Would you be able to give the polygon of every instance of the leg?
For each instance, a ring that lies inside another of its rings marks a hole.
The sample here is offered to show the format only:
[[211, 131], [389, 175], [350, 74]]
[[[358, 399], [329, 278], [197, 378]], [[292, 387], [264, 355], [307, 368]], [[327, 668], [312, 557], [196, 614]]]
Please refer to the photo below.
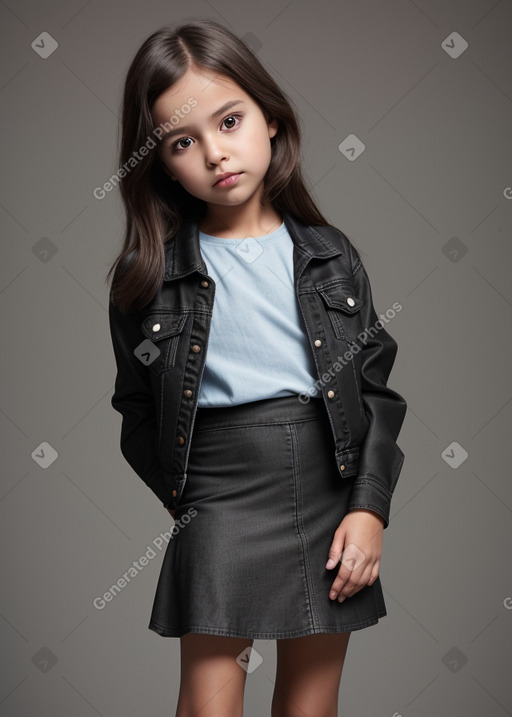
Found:
[[272, 717], [338, 717], [338, 696], [342, 670], [351, 632], [335, 634], [316, 634], [298, 638], [277, 640], [277, 673], [272, 705]]
[[235, 660], [248, 647], [252, 647], [253, 640], [204, 634], [187, 633], [180, 638], [181, 656], [181, 678], [176, 717], [242, 717], [245, 682], [247, 673]]

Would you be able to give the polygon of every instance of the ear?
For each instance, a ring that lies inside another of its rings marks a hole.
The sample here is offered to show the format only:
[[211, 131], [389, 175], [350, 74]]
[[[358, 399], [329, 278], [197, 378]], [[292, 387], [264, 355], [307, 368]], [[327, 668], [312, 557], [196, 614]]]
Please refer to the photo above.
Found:
[[279, 124], [278, 120], [275, 118], [271, 118], [265, 110], [265, 116], [268, 128], [269, 136], [269, 138], [273, 138], [277, 133]]

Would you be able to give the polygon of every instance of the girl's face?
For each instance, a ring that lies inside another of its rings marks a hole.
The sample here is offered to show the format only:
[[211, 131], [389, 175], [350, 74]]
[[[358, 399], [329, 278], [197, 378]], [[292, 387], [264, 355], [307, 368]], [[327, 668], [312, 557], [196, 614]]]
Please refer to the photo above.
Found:
[[[264, 178], [271, 160], [271, 149], [270, 138], [277, 134], [278, 120], [267, 120], [259, 105], [233, 81], [224, 75], [216, 74], [205, 75], [189, 68], [181, 80], [160, 95], [153, 106], [152, 115], [154, 127], [163, 126], [158, 152], [166, 172], [192, 195], [211, 204], [229, 206], [239, 205], [247, 201], [258, 191], [262, 191]], [[240, 174], [238, 179], [227, 184], [216, 184], [220, 174], [226, 173]]]

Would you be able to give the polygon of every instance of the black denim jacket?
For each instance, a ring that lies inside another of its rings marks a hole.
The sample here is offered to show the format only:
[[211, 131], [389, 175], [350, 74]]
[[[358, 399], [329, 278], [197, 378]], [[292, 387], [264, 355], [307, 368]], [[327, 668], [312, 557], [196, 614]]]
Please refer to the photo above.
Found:
[[[405, 399], [386, 385], [397, 353], [398, 345], [384, 327], [394, 311], [389, 309], [380, 321], [374, 309], [369, 279], [356, 249], [342, 232], [329, 226], [307, 226], [292, 214], [283, 211], [283, 219], [294, 243], [293, 255], [295, 292], [304, 321], [317, 372], [317, 384], [326, 406], [334, 438], [336, 464], [340, 480], [351, 481], [349, 509], [367, 508], [383, 516], [385, 529], [389, 523], [390, 502], [405, 456], [396, 443], [407, 409]], [[142, 310], [123, 316], [110, 299], [109, 306], [110, 330], [117, 369], [112, 405], [122, 416], [120, 446], [122, 454], [135, 472], [168, 508], [177, 508], [187, 477], [187, 466], [199, 391], [206, 358], [215, 287], [200, 251], [198, 222], [187, 222], [165, 246], [166, 265], [161, 287], [151, 303]], [[311, 400], [305, 393], [296, 400]]]

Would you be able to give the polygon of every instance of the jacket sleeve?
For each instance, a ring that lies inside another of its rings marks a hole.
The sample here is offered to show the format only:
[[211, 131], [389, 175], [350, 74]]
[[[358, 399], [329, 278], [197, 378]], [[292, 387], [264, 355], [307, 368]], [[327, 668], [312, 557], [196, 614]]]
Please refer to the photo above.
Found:
[[387, 381], [394, 363], [398, 349], [398, 344], [385, 329], [386, 321], [379, 320], [374, 308], [370, 283], [367, 273], [355, 248], [350, 244], [352, 272], [355, 292], [363, 302], [361, 313], [363, 328], [374, 327], [371, 333], [366, 332], [362, 340], [361, 388], [363, 405], [369, 421], [369, 426], [360, 452], [358, 473], [354, 481], [350, 496], [348, 510], [363, 508], [377, 512], [384, 519], [384, 529], [388, 527], [391, 500], [405, 456], [396, 443], [407, 409], [407, 404], [403, 397], [387, 386]]
[[156, 409], [152, 392], [150, 377], [146, 368], [134, 354], [134, 350], [144, 338], [136, 321], [131, 314], [123, 315], [110, 299], [109, 304], [109, 318], [110, 330], [117, 371], [111, 404], [122, 416], [120, 447], [123, 456], [135, 472], [147, 485], [165, 506], [171, 501], [172, 497], [166, 485], [164, 472], [158, 456], [156, 439], [157, 435]]

